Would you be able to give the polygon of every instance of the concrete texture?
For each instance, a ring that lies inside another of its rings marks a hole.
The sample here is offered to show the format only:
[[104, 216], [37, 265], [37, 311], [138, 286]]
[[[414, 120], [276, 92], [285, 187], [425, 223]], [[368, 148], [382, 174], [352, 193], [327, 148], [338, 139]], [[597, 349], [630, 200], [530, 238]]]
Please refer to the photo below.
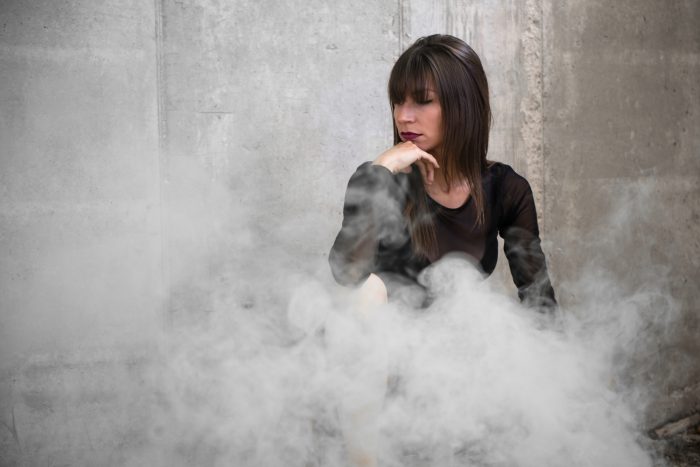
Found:
[[154, 26], [153, 6], [139, 2], [47, 1], [3, 1], [0, 7], [0, 233], [0, 371], [0, 465], [119, 465], [119, 443], [131, 443], [128, 433], [139, 420], [138, 400], [128, 389], [140, 386], [129, 374], [136, 349], [146, 348], [161, 325], [161, 254]]
[[[535, 192], [551, 274], [563, 304], [574, 306], [580, 298], [569, 292], [585, 266], [608, 271], [623, 290], [657, 285], [675, 298], [683, 317], [668, 328], [663, 354], [641, 358], [631, 378], [648, 383], [656, 400], [646, 417], [649, 425], [697, 406], [700, 376], [697, 314], [699, 271], [700, 129], [700, 3], [692, 1], [668, 3], [660, 0], [603, 2], [420, 0], [331, 6], [326, 2], [219, 1], [93, 2], [68, 0], [61, 2], [3, 2], [0, 8], [0, 142], [0, 248], [4, 255], [0, 272], [0, 400], [2, 465], [135, 465], [152, 432], [150, 412], [157, 404], [143, 388], [155, 355], [153, 335], [181, 321], [202, 321], [222, 301], [248, 309], [283, 298], [290, 271], [328, 277], [324, 260], [337, 228], [346, 180], [359, 163], [374, 158], [391, 143], [391, 123], [385, 88], [392, 62], [416, 37], [435, 32], [451, 33], [468, 41], [482, 57], [490, 81], [494, 119], [490, 158], [508, 163], [527, 176]], [[612, 214], [629, 223], [623, 233], [603, 230]], [[621, 217], [615, 199], [632, 199], [632, 219]], [[501, 260], [496, 278], [512, 293], [509, 274]]]
[[[223, 252], [217, 242], [195, 246], [190, 235], [182, 236], [182, 229], [170, 223], [171, 276], [175, 295], [181, 297], [177, 287], [186, 286], [187, 308], [207, 308], [207, 283], [200, 295], [188, 280], [181, 285], [182, 271], [189, 278], [191, 263], [176, 252], [213, 248], [214, 262], [224, 268], [241, 268], [230, 272], [234, 279], [242, 275], [276, 283], [275, 274], [283, 270], [274, 262], [297, 262], [296, 270], [304, 270], [310, 261], [320, 261], [335, 227], [326, 220], [337, 215], [338, 204], [342, 202], [342, 179], [361, 162], [380, 152], [392, 134], [385, 96], [385, 79], [398, 50], [394, 26], [396, 6], [381, 3], [363, 8], [330, 8], [324, 1], [298, 5], [273, 2], [239, 2], [217, 7], [216, 2], [164, 3], [163, 54], [168, 185], [168, 203], [185, 193], [192, 202], [229, 209], [224, 217], [234, 223], [233, 229], [242, 228], [240, 219], [248, 219], [249, 241], [239, 242]], [[224, 197], [246, 213], [232, 213], [218, 193], [201, 192], [202, 181], [191, 176], [194, 171], [225, 191]], [[223, 219], [218, 209], [206, 209], [213, 217], [201, 221], [212, 228]], [[231, 279], [231, 287], [238, 288], [241, 300], [249, 301], [245, 283]], [[204, 264], [202, 274], [221, 274], [220, 267]], [[252, 262], [249, 251], [262, 252]], [[193, 303], [199, 295], [203, 301], [199, 306]]]
[[[154, 69], [153, 12], [106, 3], [94, 5], [90, 2], [43, 3], [3, 2], [2, 15], [2, 155], [0, 172], [3, 264], [0, 296], [2, 301], [2, 352], [55, 351], [66, 345], [105, 343], [121, 331], [132, 331], [136, 322], [146, 330], [157, 321], [151, 310], [157, 305], [160, 279], [159, 197]], [[66, 327], [78, 319], [92, 323], [92, 334]]]
[[[583, 267], [595, 260], [596, 266], [612, 273], [620, 288], [637, 289], [662, 286], [682, 309], [680, 321], [671, 327], [674, 343], [648, 361], [644, 377], [653, 382], [658, 405], [649, 414], [651, 423], [698, 406], [700, 331], [698, 325], [700, 234], [700, 159], [698, 133], [700, 126], [700, 85], [696, 77], [700, 72], [700, 4], [696, 2], [604, 2], [548, 3], [543, 17], [545, 35], [543, 100], [545, 189], [542, 207], [546, 237], [552, 246], [550, 257], [556, 279], [562, 283], [574, 280]], [[609, 231], [599, 231], [594, 226], [618, 209]], [[561, 296], [563, 302], [576, 302], [576, 296]]]

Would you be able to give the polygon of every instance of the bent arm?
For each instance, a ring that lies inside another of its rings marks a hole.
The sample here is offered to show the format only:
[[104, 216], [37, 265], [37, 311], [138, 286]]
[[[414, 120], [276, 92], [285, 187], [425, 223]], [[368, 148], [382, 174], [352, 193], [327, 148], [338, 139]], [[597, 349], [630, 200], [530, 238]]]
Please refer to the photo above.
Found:
[[349, 286], [356, 286], [362, 283], [377, 269], [376, 258], [380, 243], [396, 241], [396, 237], [403, 234], [403, 217], [402, 210], [404, 195], [404, 190], [391, 171], [382, 166], [372, 164], [368, 162], [359, 167], [348, 182], [343, 209], [343, 223], [329, 254], [329, 263], [334, 277], [339, 284]]
[[500, 232], [504, 242], [504, 252], [507, 257], [513, 280], [518, 290], [518, 295], [521, 301], [528, 306], [549, 310], [557, 306], [555, 295], [548, 273], [545, 256], [541, 246], [534, 199], [530, 186], [525, 179], [513, 172], [506, 175], [504, 182], [504, 217]]

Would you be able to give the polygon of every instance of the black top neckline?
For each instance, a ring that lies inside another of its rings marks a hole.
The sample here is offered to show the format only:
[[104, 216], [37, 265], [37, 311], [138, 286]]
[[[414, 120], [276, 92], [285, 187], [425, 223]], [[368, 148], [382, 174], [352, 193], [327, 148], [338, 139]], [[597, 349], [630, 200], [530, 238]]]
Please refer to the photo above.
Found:
[[453, 213], [459, 212], [466, 208], [469, 203], [471, 203], [472, 199], [471, 192], [468, 197], [463, 204], [458, 207], [454, 208], [450, 208], [443, 205], [437, 201], [432, 198], [431, 196], [426, 193], [428, 200], [438, 207], [438, 208], [447, 212], [455, 212]]
[[[463, 204], [456, 208], [450, 208], [443, 205], [434, 199], [426, 192], [426, 196], [430, 202], [440, 209], [446, 212], [453, 213], [457, 213], [465, 209], [472, 201], [473, 197], [471, 192], [468, 197]], [[482, 184], [486, 185], [487, 181], [492, 175], [492, 171], [496, 169], [501, 163], [496, 162], [492, 162], [482, 171], [483, 180]]]

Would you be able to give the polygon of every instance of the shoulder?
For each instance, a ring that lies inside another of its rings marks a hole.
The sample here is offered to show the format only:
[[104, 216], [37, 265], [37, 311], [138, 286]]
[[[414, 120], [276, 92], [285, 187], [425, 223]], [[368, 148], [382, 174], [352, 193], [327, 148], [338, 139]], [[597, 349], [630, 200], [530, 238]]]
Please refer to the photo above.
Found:
[[529, 183], [526, 178], [519, 174], [510, 166], [504, 163], [494, 162], [489, 167], [489, 171], [494, 178], [495, 198], [500, 206], [504, 217], [502, 219], [502, 226], [509, 226], [522, 221], [524, 219], [528, 219], [527, 223], [532, 224], [536, 222], [534, 201], [534, 197]]
[[494, 180], [499, 191], [503, 194], [509, 194], [522, 195], [531, 191], [530, 185], [526, 178], [516, 172], [510, 165], [500, 162], [490, 162], [487, 169], [489, 176], [493, 177]]

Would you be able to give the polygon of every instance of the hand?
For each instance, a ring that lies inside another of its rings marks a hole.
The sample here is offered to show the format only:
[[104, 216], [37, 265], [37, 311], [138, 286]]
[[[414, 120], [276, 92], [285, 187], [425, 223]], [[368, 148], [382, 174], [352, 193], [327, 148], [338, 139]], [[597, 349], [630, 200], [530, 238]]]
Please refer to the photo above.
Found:
[[424, 182], [429, 185], [433, 182], [435, 169], [439, 169], [439, 165], [436, 159], [430, 154], [424, 151], [410, 141], [406, 141], [398, 144], [378, 156], [372, 164], [382, 165], [394, 173], [400, 172], [407, 173], [411, 173], [411, 165], [415, 163], [418, 167], [422, 175]]

